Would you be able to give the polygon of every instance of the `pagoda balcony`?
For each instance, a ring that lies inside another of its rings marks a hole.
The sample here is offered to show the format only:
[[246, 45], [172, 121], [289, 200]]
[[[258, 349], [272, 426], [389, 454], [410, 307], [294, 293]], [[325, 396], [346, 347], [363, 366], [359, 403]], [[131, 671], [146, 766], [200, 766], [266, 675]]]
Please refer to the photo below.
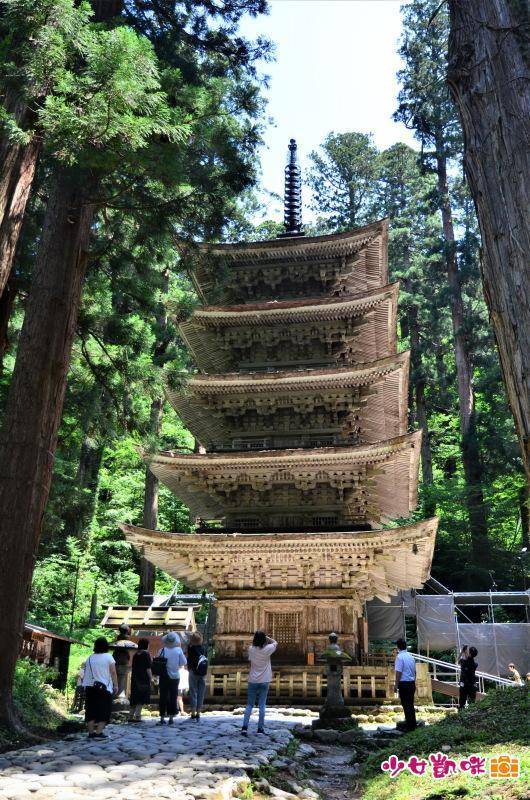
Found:
[[388, 238], [388, 220], [382, 220], [367, 226], [338, 234], [231, 244], [199, 244], [192, 247], [180, 246], [181, 254], [187, 261], [197, 293], [204, 303], [254, 303], [278, 298], [291, 299], [351, 294], [372, 290], [386, 284], [388, 280], [387, 256]]
[[222, 373], [246, 370], [258, 371], [271, 367], [287, 369], [303, 366], [307, 367], [338, 366], [369, 363], [396, 354], [396, 318], [399, 284], [395, 283], [362, 294], [321, 300], [283, 301], [250, 305], [209, 307], [197, 309], [188, 321], [180, 323], [179, 328], [182, 336], [191, 351], [199, 370], [206, 373]]
[[346, 437], [331, 433], [319, 435], [303, 434], [297, 436], [281, 435], [265, 438], [258, 438], [236, 439], [227, 442], [222, 440], [213, 441], [207, 449], [211, 452], [225, 452], [264, 451], [294, 449], [308, 449], [320, 447], [350, 447], [359, 443], [359, 438], [354, 436]]

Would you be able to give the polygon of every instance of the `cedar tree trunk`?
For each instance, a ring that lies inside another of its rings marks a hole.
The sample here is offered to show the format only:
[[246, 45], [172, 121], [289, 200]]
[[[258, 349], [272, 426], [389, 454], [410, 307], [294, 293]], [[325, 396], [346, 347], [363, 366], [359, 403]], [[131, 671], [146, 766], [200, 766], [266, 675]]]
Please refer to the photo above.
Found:
[[3, 365], [3, 359], [9, 344], [8, 335], [9, 327], [9, 323], [14, 304], [15, 298], [17, 293], [14, 284], [13, 277], [6, 285], [3, 292], [0, 296], [0, 374], [2, 373]]
[[437, 180], [445, 249], [444, 257], [448, 283], [450, 290], [450, 305], [458, 389], [462, 457], [466, 486], [466, 501], [474, 561], [477, 566], [485, 566], [489, 564], [490, 549], [486, 511], [482, 488], [482, 468], [477, 438], [471, 364], [464, 329], [464, 309], [457, 260], [453, 221], [447, 182], [447, 166], [442, 135], [438, 135], [435, 142], [436, 154]]
[[56, 172], [50, 191], [42, 233], [24, 319], [0, 437], [0, 561], [2, 568], [0, 587], [0, 638], [3, 644], [0, 662], [0, 723], [16, 727], [17, 722], [12, 703], [12, 684], [15, 665], [20, 649], [23, 627], [44, 510], [48, 497], [73, 339], [75, 334], [91, 226], [95, 210], [91, 200], [97, 181], [93, 174], [79, 174], [63, 169]]
[[525, 7], [506, 0], [449, 0], [450, 23], [448, 83], [459, 112], [465, 143], [464, 166], [475, 204], [483, 243], [482, 270], [484, 293], [497, 343], [507, 394], [515, 422], [526, 472], [530, 479], [530, 109], [530, 69], [528, 61], [528, 18], [524, 19]]
[[94, 442], [89, 436], [85, 436], [81, 448], [78, 469], [75, 484], [75, 494], [73, 506], [65, 517], [66, 534], [81, 540], [91, 524], [94, 515], [96, 504], [100, 471], [103, 453], [103, 444], [99, 442]]
[[[146, 465], [144, 495], [143, 518], [143, 527], [152, 530], [156, 530], [158, 521], [158, 509], [159, 481], [150, 468]], [[155, 585], [155, 566], [142, 555], [140, 560], [139, 575], [140, 579], [138, 600], [139, 604], [151, 604]], [[163, 402], [162, 398], [157, 398], [151, 403], [150, 426], [151, 435], [159, 436], [162, 418]]]
[[[143, 518], [143, 527], [152, 530], [157, 529], [158, 519], [158, 507], [159, 481], [147, 465], [145, 480]], [[166, 268], [162, 274], [162, 304], [156, 318], [158, 333], [158, 338], [155, 344], [154, 353], [154, 363], [163, 356], [167, 348], [167, 312], [164, 301], [169, 291], [169, 272]], [[155, 566], [142, 556], [140, 560], [139, 575], [140, 579], [139, 592], [139, 604], [151, 604], [155, 586]], [[153, 399], [151, 406], [150, 421], [150, 433], [153, 438], [158, 438], [161, 429], [163, 410], [163, 397]]]
[[27, 203], [30, 193], [41, 148], [41, 141], [36, 135], [25, 147], [15, 146], [16, 156], [10, 170], [9, 178], [5, 182], [5, 191], [1, 199], [3, 210], [0, 223], [0, 297], [1, 297], [12, 270], [16, 250], [24, 218]]
[[[422, 432], [421, 455], [422, 479], [425, 486], [433, 486], [433, 475], [432, 460], [425, 394], [425, 377], [422, 362], [418, 324], [418, 311], [417, 306], [411, 305], [408, 311], [408, 322], [410, 338], [411, 356], [411, 383], [414, 388], [415, 413], [417, 423]], [[435, 515], [435, 506], [431, 500], [427, 500], [425, 506], [425, 513], [429, 516]]]

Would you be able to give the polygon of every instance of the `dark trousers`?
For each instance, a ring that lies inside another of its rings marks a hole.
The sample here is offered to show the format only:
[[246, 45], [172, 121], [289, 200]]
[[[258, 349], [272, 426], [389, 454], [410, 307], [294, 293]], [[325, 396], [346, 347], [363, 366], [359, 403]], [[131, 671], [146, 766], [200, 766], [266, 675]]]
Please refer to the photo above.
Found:
[[400, 681], [398, 685], [398, 691], [401, 704], [404, 712], [406, 725], [408, 730], [412, 730], [417, 727], [414, 703], [415, 689], [416, 691], [415, 681]]
[[161, 676], [159, 684], [159, 712], [161, 717], [165, 717], [167, 715], [171, 717], [176, 715], [177, 711], [177, 695], [179, 682], [178, 678], [174, 679], [169, 677]]
[[469, 703], [474, 703], [476, 699], [476, 695], [477, 691], [475, 686], [464, 686], [459, 686], [459, 709], [463, 709], [466, 705], [466, 701]]

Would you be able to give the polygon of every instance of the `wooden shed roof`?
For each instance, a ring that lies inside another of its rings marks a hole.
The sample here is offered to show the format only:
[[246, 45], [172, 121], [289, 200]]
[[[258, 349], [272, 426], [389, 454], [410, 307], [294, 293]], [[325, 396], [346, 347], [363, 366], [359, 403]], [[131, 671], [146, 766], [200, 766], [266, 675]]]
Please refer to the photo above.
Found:
[[190, 625], [195, 630], [195, 623], [194, 610], [198, 605], [141, 606], [121, 605], [106, 605], [105, 614], [101, 623], [102, 627], [117, 628], [125, 624], [134, 629], [143, 629], [150, 630], [165, 629], [178, 631], [188, 630]]

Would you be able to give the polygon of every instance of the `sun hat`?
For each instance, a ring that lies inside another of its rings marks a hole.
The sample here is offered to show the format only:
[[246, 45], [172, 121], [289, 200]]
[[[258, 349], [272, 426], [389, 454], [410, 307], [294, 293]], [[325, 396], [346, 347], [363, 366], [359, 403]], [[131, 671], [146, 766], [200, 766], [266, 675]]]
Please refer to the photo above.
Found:
[[180, 645], [180, 639], [178, 635], [174, 632], [169, 632], [163, 637], [164, 645], [171, 648], [176, 647]]

